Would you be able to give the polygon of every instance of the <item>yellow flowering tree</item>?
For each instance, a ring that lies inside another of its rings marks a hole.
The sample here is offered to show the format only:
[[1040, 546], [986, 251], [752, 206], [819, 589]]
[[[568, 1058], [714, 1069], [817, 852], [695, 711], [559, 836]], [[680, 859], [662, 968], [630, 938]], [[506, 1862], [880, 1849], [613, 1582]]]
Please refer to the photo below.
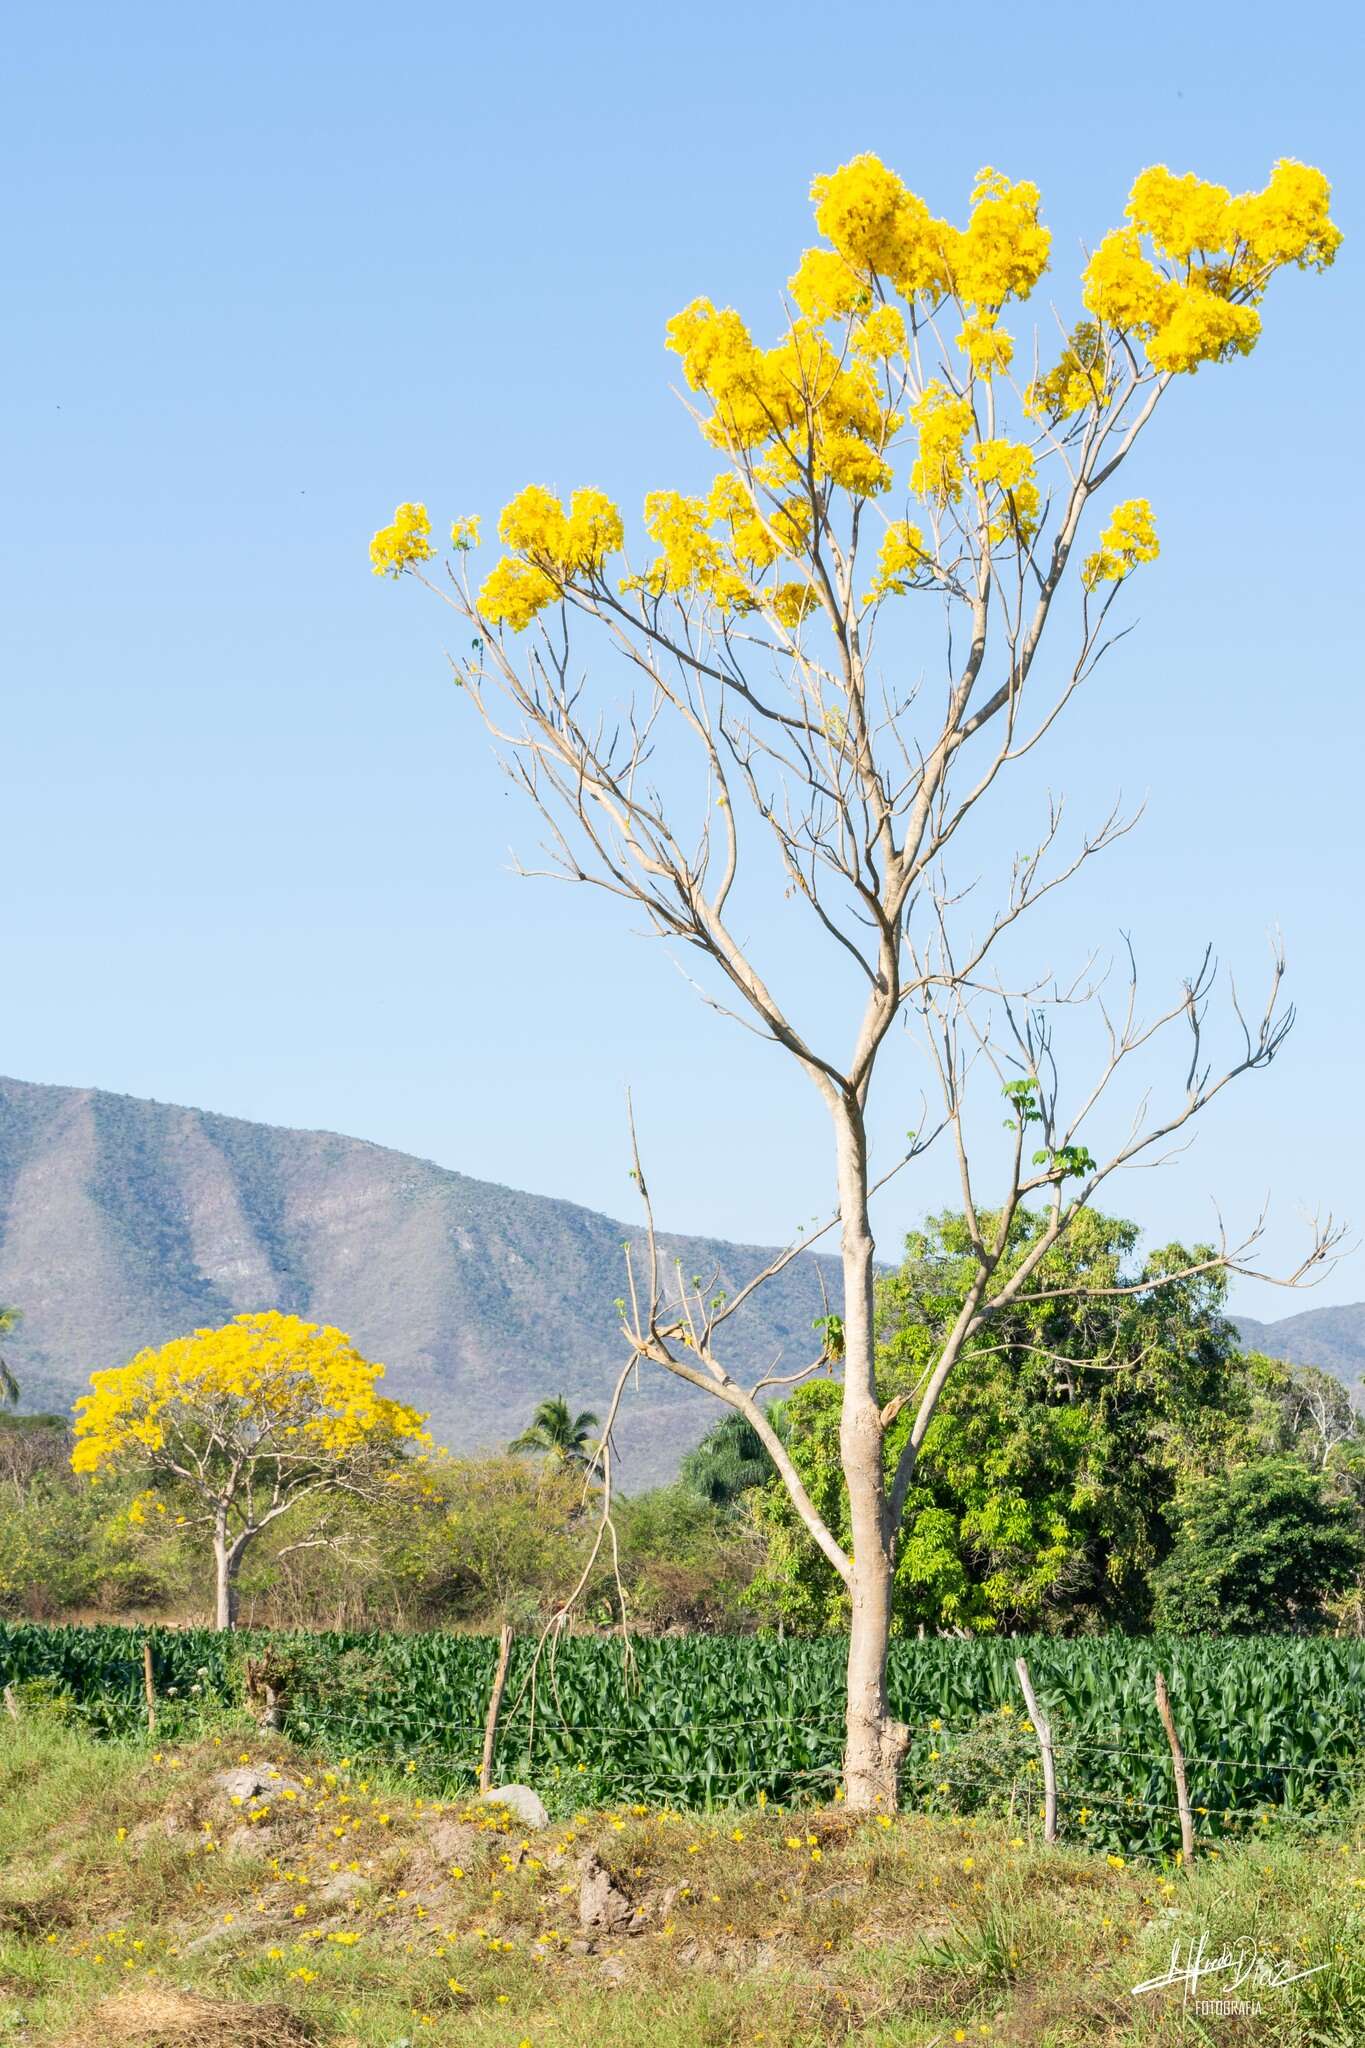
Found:
[[214, 1557], [216, 1626], [227, 1629], [235, 1624], [237, 1578], [244, 1555], [258, 1534], [303, 1501], [343, 1493], [373, 1497], [401, 1480], [403, 1454], [410, 1445], [426, 1445], [425, 1417], [378, 1392], [385, 1368], [364, 1359], [343, 1332], [273, 1311], [239, 1316], [219, 1329], [205, 1329], [141, 1353], [123, 1367], [92, 1373], [90, 1393], [77, 1402], [72, 1466], [78, 1474], [142, 1473], [149, 1483], [132, 1510], [135, 1519], [167, 1510], [159, 1489], [167, 1487], [187, 1506], [175, 1519], [210, 1530]]
[[[19, 1399], [19, 1388], [2, 1354], [0, 1354], [0, 1402], [13, 1402]], [[20, 1312], [16, 1307], [0, 1304], [0, 1339], [6, 1337], [16, 1329], [20, 1320]]]
[[[852, 1542], [846, 1549], [812, 1503], [759, 1398], [773, 1377], [743, 1387], [726, 1365], [725, 1325], [764, 1273], [726, 1300], [660, 1266], [652, 1232], [621, 1309], [627, 1355], [690, 1381], [746, 1417], [781, 1475], [806, 1530], [847, 1589], [850, 1618], [845, 1786], [851, 1806], [893, 1805], [906, 1735], [888, 1711], [885, 1668], [896, 1545], [916, 1462], [944, 1382], [1005, 1312], [1049, 1299], [1043, 1263], [1112, 1172], [1151, 1159], [1234, 1078], [1267, 1066], [1284, 1040], [1278, 954], [1265, 1007], [1217, 1058], [1208, 1045], [1209, 958], [1158, 1017], [1141, 1020], [1132, 992], [1103, 1012], [1099, 1071], [1064, 1089], [1054, 1030], [1083, 990], [1019, 971], [1000, 944], [1041, 900], [1128, 828], [1115, 813], [1069, 846], [1055, 805], [1003, 870], [994, 903], [948, 876], [952, 844], [1046, 736], [1107, 651], [1130, 579], [1159, 555], [1153, 505], [1120, 480], [1171, 388], [1253, 351], [1268, 291], [1282, 273], [1330, 266], [1339, 242], [1321, 172], [1282, 160], [1262, 190], [1243, 194], [1157, 166], [1134, 182], [1122, 224], [1095, 245], [1055, 335], [1026, 332], [1023, 311], [1053, 254], [1036, 186], [983, 170], [960, 223], [941, 218], [876, 156], [861, 155], [813, 184], [817, 242], [794, 268], [783, 330], [768, 344], [739, 312], [697, 297], [668, 326], [694, 422], [718, 472], [705, 489], [653, 489], [632, 527], [602, 490], [525, 487], [501, 512], [501, 557], [476, 576], [477, 518], [457, 518], [441, 574], [426, 507], [410, 502], [372, 542], [375, 573], [421, 580], [467, 622], [456, 673], [550, 828], [555, 871], [618, 895], [701, 964], [709, 994], [796, 1061], [830, 1114], [844, 1297], [824, 1320], [821, 1354], [781, 1380], [823, 1368], [842, 1380], [840, 1446]], [[973, 1270], [916, 1390], [883, 1400], [875, 1374], [869, 1110], [900, 1025], [914, 1026], [928, 1107], [900, 1165], [940, 1136], [955, 1155]], [[1181, 1085], [1164, 1111], [1137, 1085], [1130, 1120], [1107, 1125], [1110, 1108], [1165, 1028], [1190, 1031]], [[782, 987], [762, 957], [768, 931], [790, 904], [829, 952], [802, 987]], [[1021, 1207], [1042, 1212], [1025, 1258], [1005, 1259]], [[1003, 1094], [1004, 1113], [966, 1115], [968, 1080]], [[1208, 1265], [1242, 1268], [1254, 1232], [1210, 1251]], [[1331, 1253], [1331, 1225], [1317, 1232], [1298, 1278]], [[845, 1029], [830, 1033], [831, 982], [846, 1005]], [[914, 1421], [888, 1448], [889, 1426], [909, 1400]]]

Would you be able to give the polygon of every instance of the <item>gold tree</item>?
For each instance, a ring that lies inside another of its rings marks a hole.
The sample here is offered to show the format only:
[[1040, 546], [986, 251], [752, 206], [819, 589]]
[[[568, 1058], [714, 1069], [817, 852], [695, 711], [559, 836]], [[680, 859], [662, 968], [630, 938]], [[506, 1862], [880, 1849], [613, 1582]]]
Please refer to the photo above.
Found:
[[[4, 1358], [0, 1354], [0, 1402], [18, 1402], [19, 1388]], [[21, 1318], [21, 1313], [16, 1307], [0, 1304], [0, 1340], [15, 1332]]]
[[[1049, 805], [1036, 842], [1015, 853], [991, 911], [946, 873], [951, 844], [1048, 734], [1116, 636], [1110, 617], [1129, 577], [1159, 551], [1150, 502], [1117, 494], [1114, 482], [1174, 381], [1252, 351], [1268, 283], [1286, 267], [1325, 268], [1339, 244], [1322, 173], [1282, 160], [1262, 191], [1243, 195], [1157, 166], [1136, 179], [1122, 226], [1103, 237], [1083, 269], [1076, 324], [1026, 348], [1004, 323], [1047, 268], [1051, 244], [1035, 186], [982, 171], [963, 228], [940, 219], [874, 156], [858, 157], [812, 187], [820, 235], [791, 278], [788, 325], [771, 348], [755, 341], [740, 314], [699, 298], [669, 325], [699, 432], [722, 466], [704, 495], [661, 489], [644, 499], [645, 557], [632, 561], [620, 511], [600, 490], [523, 489], [500, 516], [503, 556], [477, 586], [467, 573], [480, 522], [457, 519], [447, 576], [436, 580], [428, 511], [407, 503], [372, 542], [376, 573], [418, 576], [474, 629], [455, 672], [496, 737], [509, 772], [548, 820], [553, 871], [612, 891], [707, 964], [707, 998], [759, 1031], [807, 1074], [831, 1117], [844, 1290], [819, 1359], [742, 1387], [724, 1363], [725, 1323], [796, 1245], [728, 1301], [660, 1266], [650, 1223], [647, 1261], [633, 1267], [621, 1321], [630, 1361], [654, 1363], [745, 1414], [778, 1470], [807, 1529], [847, 1588], [850, 1622], [845, 1783], [850, 1806], [892, 1805], [907, 1734], [890, 1713], [885, 1685], [892, 1569], [903, 1506], [938, 1394], [968, 1345], [1006, 1305], [1040, 1300], [1039, 1264], [1113, 1172], [1154, 1159], [1234, 1078], [1269, 1065], [1289, 1029], [1277, 952], [1266, 1005], [1248, 1021], [1232, 995], [1230, 1050], [1207, 1048], [1212, 957], [1155, 1017], [1140, 1017], [1132, 980], [1116, 1005], [1098, 988], [1006, 972], [1005, 934], [1131, 823], [1115, 814], [1066, 849], [1059, 806]], [[898, 1024], [912, 1025], [935, 1108], [907, 1144], [907, 1161], [938, 1136], [953, 1149], [974, 1253], [974, 1281], [920, 1388], [909, 1443], [891, 1466], [875, 1372], [869, 1114], [883, 1051]], [[758, 1397], [825, 1364], [842, 1373], [841, 1452], [854, 1540], [847, 1554], [814, 1508]], [[757, 905], [799, 904], [830, 951], [790, 997], [763, 961]], [[1112, 1102], [1170, 1027], [1190, 1037], [1174, 1099], [1159, 1111], [1144, 1091], [1095, 1153]], [[1102, 1020], [1098, 1071], [1065, 1090], [1053, 1034], [1059, 1006], [1089, 994]], [[1003, 1258], [1021, 1203], [1046, 1214], [1022, 1262]], [[1243, 1271], [1260, 1226], [1209, 1251], [1207, 1263]], [[1003, 1091], [1006, 1121], [966, 1112], [969, 1085]], [[834, 965], [849, 1012], [842, 1037], [824, 1026]], [[1318, 1268], [1336, 1240], [1329, 1222], [1290, 1282]]]
[[202, 1330], [139, 1354], [126, 1366], [92, 1373], [90, 1393], [77, 1402], [72, 1466], [77, 1473], [140, 1472], [153, 1482], [134, 1504], [135, 1519], [164, 1508], [156, 1482], [187, 1496], [187, 1511], [176, 1520], [210, 1529], [214, 1556], [216, 1626], [227, 1630], [235, 1626], [237, 1577], [247, 1549], [262, 1531], [304, 1501], [343, 1493], [372, 1498], [401, 1480], [404, 1448], [428, 1443], [423, 1416], [377, 1391], [385, 1369], [364, 1359], [341, 1331], [273, 1311], [239, 1316], [218, 1330]]

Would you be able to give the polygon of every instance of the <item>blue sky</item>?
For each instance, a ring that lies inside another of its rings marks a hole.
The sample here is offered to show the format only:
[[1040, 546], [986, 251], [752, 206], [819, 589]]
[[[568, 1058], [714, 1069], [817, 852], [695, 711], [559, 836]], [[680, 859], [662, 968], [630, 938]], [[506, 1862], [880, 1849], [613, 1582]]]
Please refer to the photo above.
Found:
[[[661, 335], [667, 317], [702, 290], [764, 321], [810, 233], [809, 178], [871, 147], [941, 211], [959, 213], [980, 163], [1039, 181], [1056, 241], [1051, 293], [1072, 311], [1077, 249], [1116, 221], [1134, 172], [1157, 160], [1244, 188], [1289, 154], [1325, 167], [1349, 241], [1333, 273], [1280, 280], [1253, 359], [1185, 381], [1144, 449], [1138, 485], [1158, 507], [1165, 547], [1133, 608], [1141, 623], [1059, 739], [1047, 775], [1092, 814], [1118, 789], [1148, 802], [1140, 831], [1077, 887], [1048, 942], [1078, 953], [1132, 930], [1154, 1000], [1210, 939], [1253, 979], [1272, 923], [1284, 927], [1301, 1024], [1279, 1066], [1235, 1095], [1171, 1172], [1126, 1183], [1114, 1201], [1161, 1238], [1207, 1230], [1215, 1193], [1235, 1224], [1274, 1194], [1270, 1256], [1290, 1255], [1314, 1206], [1365, 1215], [1359, 1080], [1361, 653], [1350, 599], [1359, 492], [1359, 26], [1345, 7], [1088, 9], [1084, 35], [1024, 7], [948, 11], [901, 5], [379, 11], [338, 2], [326, 6], [31, 10], [9, 43], [0, 94], [0, 149], [9, 189], [2, 649], [6, 733], [2, 1071], [366, 1135], [475, 1174], [630, 1215], [623, 1094], [632, 1085], [664, 1222], [767, 1240], [824, 1208], [829, 1178], [823, 1117], [804, 1082], [691, 1000], [671, 965], [603, 901], [512, 877], [507, 852], [537, 838], [444, 670], [445, 617], [368, 574], [367, 538], [401, 497], [490, 514], [523, 482], [598, 483], [630, 502], [696, 464]], [[878, 1219], [882, 1249], [951, 1190], [944, 1162], [899, 1185]], [[1365, 1297], [1359, 1254], [1310, 1299]], [[1270, 1318], [1309, 1302], [1239, 1289], [1246, 1310]], [[784, 967], [800, 972], [795, 939], [773, 933]]]

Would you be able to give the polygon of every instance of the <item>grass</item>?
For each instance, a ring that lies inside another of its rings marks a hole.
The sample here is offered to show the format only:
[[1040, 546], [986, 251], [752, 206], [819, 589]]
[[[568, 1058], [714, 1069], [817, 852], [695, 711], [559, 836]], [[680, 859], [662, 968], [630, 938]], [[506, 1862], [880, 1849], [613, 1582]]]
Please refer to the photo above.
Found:
[[[999, 1826], [916, 1814], [856, 1823], [839, 1808], [687, 1814], [636, 1807], [590, 1813], [530, 1835], [506, 1812], [419, 1797], [411, 1787], [231, 1726], [187, 1745], [99, 1742], [41, 1711], [0, 1725], [0, 2041], [41, 2048], [418, 2048], [427, 2043], [492, 2048], [823, 2048], [930, 2048], [960, 2042], [1063, 2048], [1175, 2042], [1342, 2048], [1365, 2039], [1365, 1826], [1318, 1840], [1276, 1838], [1200, 1860], [1189, 1873], [1045, 1847]], [[1211, 1950], [1253, 1941], [1265, 1962], [1315, 1971], [1281, 1988], [1242, 1986], [1259, 2014], [1207, 2017], [1183, 2003], [1179, 1986], [1134, 1997], [1132, 1988], [1204, 1935]], [[239, 1769], [264, 1788], [235, 1805], [223, 1774]], [[585, 1874], [603, 1909], [592, 1926], [580, 1923]]]

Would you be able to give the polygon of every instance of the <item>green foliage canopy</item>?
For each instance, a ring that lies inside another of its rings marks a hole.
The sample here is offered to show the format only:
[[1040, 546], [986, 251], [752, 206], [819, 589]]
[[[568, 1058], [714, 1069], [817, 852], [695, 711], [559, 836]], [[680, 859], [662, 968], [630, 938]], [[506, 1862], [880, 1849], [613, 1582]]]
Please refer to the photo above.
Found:
[[1249, 1634], [1319, 1629], [1325, 1620], [1324, 1601], [1352, 1584], [1365, 1559], [1358, 1518], [1350, 1503], [1329, 1499], [1322, 1480], [1291, 1457], [1262, 1459], [1190, 1485], [1180, 1497], [1177, 1541], [1154, 1577], [1157, 1625], [1188, 1633]]
[[[895, 1580], [896, 1628], [980, 1632], [1036, 1627], [1142, 1628], [1150, 1618], [1150, 1576], [1171, 1545], [1169, 1518], [1182, 1477], [1207, 1471], [1252, 1448], [1259, 1413], [1224, 1305], [1224, 1281], [1212, 1272], [1158, 1287], [1150, 1283], [1200, 1257], [1173, 1243], [1134, 1265], [1138, 1231], [1132, 1223], [1087, 1212], [1040, 1266], [1034, 1292], [1079, 1288], [1082, 1292], [1005, 1311], [968, 1349], [946, 1387], [927, 1434], [901, 1529]], [[892, 1469], [910, 1427], [915, 1389], [932, 1366], [962, 1304], [972, 1266], [965, 1222], [949, 1212], [909, 1238], [902, 1266], [878, 1284], [878, 1389], [893, 1418], [886, 1433], [885, 1458]], [[752, 1596], [762, 1608], [807, 1628], [839, 1624], [843, 1591], [799, 1526], [779, 1486], [769, 1485], [761, 1498], [769, 1554]], [[844, 1542], [850, 1537], [839, 1460], [839, 1389], [812, 1381], [786, 1402], [792, 1453], [813, 1499]], [[1019, 1261], [1044, 1225], [1041, 1216], [1022, 1212], [1012, 1233], [1006, 1260]]]

